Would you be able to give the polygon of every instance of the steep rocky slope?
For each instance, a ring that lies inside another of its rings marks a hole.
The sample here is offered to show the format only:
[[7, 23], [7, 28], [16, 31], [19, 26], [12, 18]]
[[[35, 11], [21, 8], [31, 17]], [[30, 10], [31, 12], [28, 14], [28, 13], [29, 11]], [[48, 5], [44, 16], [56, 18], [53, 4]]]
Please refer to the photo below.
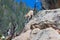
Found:
[[60, 40], [60, 9], [54, 9], [52, 10], [43, 10], [38, 12], [30, 21], [26, 24], [24, 29], [22, 33], [18, 36], [11, 40]]

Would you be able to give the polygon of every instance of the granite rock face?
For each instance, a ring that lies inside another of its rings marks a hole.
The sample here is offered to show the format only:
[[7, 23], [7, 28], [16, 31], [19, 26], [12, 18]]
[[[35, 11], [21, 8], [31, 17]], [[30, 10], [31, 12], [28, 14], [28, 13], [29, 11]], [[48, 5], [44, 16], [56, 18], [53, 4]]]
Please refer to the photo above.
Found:
[[55, 30], [51, 28], [47, 28], [47, 29], [40, 30], [33, 38], [30, 39], [33, 40], [60, 40], [60, 36], [57, 32], [56, 30], [55, 32]]
[[[29, 24], [28, 22], [25, 26], [25, 30], [29, 30], [32, 24], [38, 23], [37, 24], [43, 21], [46, 21], [47, 20], [52, 22], [56, 24], [59, 29], [60, 27], [59, 28], [60, 24], [60, 9], [54, 9], [52, 10], [43, 10], [38, 12], [29, 22]], [[28, 26], [29, 26], [29, 27], [28, 28]]]
[[60, 32], [60, 9], [54, 9], [52, 10], [43, 10], [38, 12], [29, 22], [25, 25], [24, 32], [23, 32], [18, 36], [11, 40], [60, 40], [60, 35], [58, 31], [56, 30], [59, 30]]

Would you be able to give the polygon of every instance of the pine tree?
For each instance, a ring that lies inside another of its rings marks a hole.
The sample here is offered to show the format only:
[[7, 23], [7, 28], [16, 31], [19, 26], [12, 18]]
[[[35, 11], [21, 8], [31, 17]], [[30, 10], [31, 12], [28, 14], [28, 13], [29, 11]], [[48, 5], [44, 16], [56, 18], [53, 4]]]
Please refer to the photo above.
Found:
[[[3, 34], [8, 35], [4, 33], [7, 33], [7, 30], [11, 27], [13, 27], [15, 24], [16, 28], [14, 33], [17, 33], [21, 31], [19, 30], [22, 30], [24, 26], [23, 26], [25, 21], [24, 16], [30, 9], [25, 6], [25, 3], [20, 2], [20, 4], [19, 4], [13, 0], [0, 0], [0, 30], [1, 30]], [[13, 24], [9, 26], [10, 23], [11, 23]], [[13, 26], [12, 26], [12, 25], [13, 25]]]

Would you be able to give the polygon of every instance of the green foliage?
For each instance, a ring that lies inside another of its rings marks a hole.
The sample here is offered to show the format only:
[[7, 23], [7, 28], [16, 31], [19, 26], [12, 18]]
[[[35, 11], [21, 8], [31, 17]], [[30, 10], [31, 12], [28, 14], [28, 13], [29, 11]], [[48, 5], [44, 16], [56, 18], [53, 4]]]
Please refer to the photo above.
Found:
[[15, 33], [16, 31], [16, 33], [21, 31], [22, 30], [24, 26], [23, 26], [25, 22], [25, 20], [24, 16], [30, 9], [31, 8], [27, 8], [24, 3], [20, 2], [20, 4], [19, 4], [15, 2], [13, 1], [15, 0], [0, 0], [0, 27], [1, 33], [2, 33], [6, 35], [7, 29], [8, 29], [13, 25], [8, 25], [13, 22], [15, 24], [16, 24], [17, 29], [16, 29]]
[[2, 37], [2, 34], [0, 34], [0, 37]]

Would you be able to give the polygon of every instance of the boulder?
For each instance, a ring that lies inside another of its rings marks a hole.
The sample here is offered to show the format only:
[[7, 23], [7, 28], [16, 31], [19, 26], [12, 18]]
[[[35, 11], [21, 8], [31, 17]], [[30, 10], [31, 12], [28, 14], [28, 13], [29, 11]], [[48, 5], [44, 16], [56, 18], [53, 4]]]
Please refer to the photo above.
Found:
[[[40, 11], [27, 23], [24, 28], [22, 33], [18, 36], [11, 40], [60, 40], [60, 33], [59, 35], [60, 31], [60, 9], [54, 9], [52, 10], [44, 10]], [[32, 25], [33, 25], [33, 26], [32, 27]], [[34, 28], [33, 29], [33, 27], [34, 27]]]
[[27, 30], [25, 31], [30, 30], [31, 25], [37, 23], [35, 24], [42, 23], [44, 21], [48, 20], [49, 21], [56, 24], [57, 27], [60, 28], [60, 9], [54, 9], [50, 10], [44, 10], [40, 11], [28, 22], [25, 26], [24, 30]]
[[29, 30], [24, 33], [20, 34], [20, 36], [18, 36], [11, 40], [29, 40], [30, 38], [30, 34], [31, 30]]
[[60, 40], [60, 36], [57, 32], [57, 31], [51, 28], [47, 28], [47, 29], [40, 30], [31, 40]]

